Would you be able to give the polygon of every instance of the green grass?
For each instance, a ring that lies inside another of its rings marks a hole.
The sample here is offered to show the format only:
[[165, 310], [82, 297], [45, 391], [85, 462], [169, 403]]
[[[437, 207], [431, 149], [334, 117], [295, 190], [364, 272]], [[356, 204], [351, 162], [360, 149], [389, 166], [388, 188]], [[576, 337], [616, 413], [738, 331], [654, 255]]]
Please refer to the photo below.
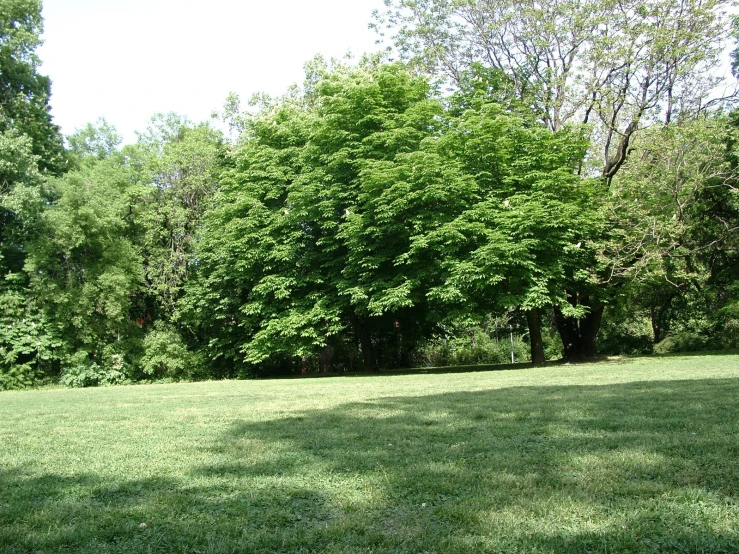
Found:
[[0, 552], [25, 553], [66, 552], [367, 552], [551, 552], [739, 552], [739, 354], [638, 359], [597, 364], [489, 372], [138, 386], [84, 390], [50, 390], [0, 393]]

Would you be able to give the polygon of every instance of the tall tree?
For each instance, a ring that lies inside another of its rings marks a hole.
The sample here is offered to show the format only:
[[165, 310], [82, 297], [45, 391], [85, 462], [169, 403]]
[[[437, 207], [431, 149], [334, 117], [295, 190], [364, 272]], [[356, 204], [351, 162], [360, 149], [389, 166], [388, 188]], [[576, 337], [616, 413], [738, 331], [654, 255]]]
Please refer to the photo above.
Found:
[[41, 5], [39, 0], [0, 0], [0, 128], [3, 162], [0, 168], [0, 269], [2, 274], [17, 272], [22, 267], [23, 245], [31, 223], [24, 228], [18, 212], [24, 202], [12, 197], [16, 187], [32, 187], [24, 192], [18, 191], [16, 196], [40, 195], [43, 173], [60, 173], [66, 166], [61, 134], [58, 128], [52, 124], [48, 103], [50, 91], [50, 81], [36, 72], [40, 62], [34, 51], [39, 46], [42, 29]]
[[470, 199], [471, 184], [433, 150], [441, 109], [425, 80], [411, 74], [402, 65], [377, 66], [370, 62], [357, 69], [340, 68], [318, 75], [304, 97], [285, 99], [248, 123], [246, 139], [234, 156], [235, 167], [224, 182], [217, 209], [208, 217], [198, 256], [201, 279], [191, 287], [192, 311], [214, 314], [210, 329], [218, 334], [211, 341], [222, 355], [236, 357], [241, 350], [249, 362], [259, 362], [275, 351], [303, 357], [317, 350], [344, 329], [351, 328], [360, 343], [366, 370], [376, 368], [375, 338], [397, 320], [403, 329], [430, 325], [422, 285], [432, 275], [421, 259], [407, 259], [412, 237], [448, 218]]
[[59, 128], [52, 123], [49, 104], [51, 82], [48, 77], [42, 76], [37, 72], [40, 61], [34, 50], [41, 44], [40, 36], [43, 30], [40, 0], [0, 0], [0, 131], [15, 130], [30, 137], [33, 154], [37, 156], [40, 170], [57, 175], [66, 169], [67, 163]]
[[40, 232], [28, 244], [25, 271], [30, 278], [30, 290], [61, 339], [58, 350], [71, 383], [93, 384], [108, 377], [114, 382], [127, 376], [123, 366], [132, 362], [130, 352], [125, 351], [129, 339], [139, 332], [130, 312], [132, 301], [143, 282], [142, 262], [129, 231], [130, 197], [127, 190], [132, 186], [127, 170], [118, 158], [112, 158], [53, 179], [49, 183], [51, 202], [47, 202], [40, 218]]
[[42, 191], [43, 178], [38, 169], [37, 156], [33, 155], [30, 137], [20, 134], [14, 130], [0, 132], [0, 389], [14, 388], [31, 385], [37, 379], [42, 378], [53, 362], [52, 346], [54, 338], [46, 320], [28, 288], [28, 277], [24, 270], [28, 244], [31, 239], [37, 236], [41, 228], [41, 215], [46, 198]]
[[101, 117], [94, 123], [89, 123], [81, 129], [76, 130], [73, 134], [67, 137], [69, 157], [74, 164], [78, 165], [94, 163], [107, 158], [114, 154], [122, 142], [122, 136], [118, 134], [117, 129]]
[[[508, 94], [530, 105], [551, 130], [556, 132], [569, 123], [585, 123], [590, 126], [592, 148], [578, 173], [598, 177], [607, 187], [627, 159], [634, 134], [658, 120], [667, 123], [692, 117], [713, 103], [709, 95], [718, 82], [713, 76], [730, 27], [728, 0], [652, 0], [648, 1], [570, 0], [515, 2], [511, 0], [386, 0], [387, 11], [376, 16], [375, 27], [382, 33], [389, 31], [398, 51], [431, 72], [445, 75], [453, 85], [460, 86], [466, 68], [475, 63], [500, 70], [507, 76]], [[593, 355], [602, 308], [602, 287], [570, 291], [570, 302], [585, 308], [589, 314], [577, 321], [556, 309], [556, 319], [568, 356]]]
[[[731, 299], [736, 266], [739, 229], [739, 205], [737, 196], [736, 129], [725, 115], [647, 130], [633, 144], [634, 152], [614, 181], [609, 199], [603, 204], [604, 218], [613, 229], [610, 237], [602, 243], [602, 258], [608, 265], [608, 272], [614, 280], [625, 282], [631, 306], [649, 311], [655, 342], [659, 342], [669, 328], [671, 311], [689, 301], [695, 314], [720, 311]], [[713, 333], [718, 337], [722, 331], [714, 328]]]
[[[423, 241], [437, 245], [445, 283], [431, 294], [461, 307], [464, 312], [481, 314], [520, 308], [525, 312], [529, 329], [532, 362], [540, 364], [545, 362], [539, 312], [557, 304], [568, 305], [564, 290], [577, 272], [594, 260], [594, 252], [587, 239], [594, 231], [597, 199], [591, 182], [579, 178], [574, 171], [584, 155], [587, 144], [581, 129], [565, 129], [551, 133], [524, 105], [506, 98], [502, 90], [507, 81], [502, 72], [476, 66], [462, 77], [461, 90], [451, 100], [449, 123], [440, 141], [449, 160], [456, 160], [461, 170], [476, 183], [477, 193], [474, 203], [451, 222], [433, 229]], [[568, 315], [582, 315], [573, 308]]]
[[67, 166], [60, 131], [52, 122], [49, 109], [50, 81], [36, 72], [40, 61], [35, 53], [42, 29], [41, 6], [38, 0], [0, 0], [0, 276], [0, 320], [2, 324], [0, 335], [0, 388], [27, 385], [42, 376], [53, 358], [51, 347], [53, 336], [28, 287], [28, 279], [23, 270], [29, 243], [34, 240], [41, 227], [41, 212], [49, 199], [44, 184], [44, 176], [63, 172]]
[[138, 143], [125, 149], [123, 153], [139, 184], [133, 193], [135, 198], [133, 210], [138, 239], [145, 261], [147, 286], [150, 299], [149, 312], [158, 312], [166, 318], [171, 318], [188, 276], [198, 228], [202, 217], [218, 188], [218, 178], [222, 160], [222, 134], [206, 124], [193, 125], [185, 118], [172, 113], [154, 115], [147, 130], [139, 135]]

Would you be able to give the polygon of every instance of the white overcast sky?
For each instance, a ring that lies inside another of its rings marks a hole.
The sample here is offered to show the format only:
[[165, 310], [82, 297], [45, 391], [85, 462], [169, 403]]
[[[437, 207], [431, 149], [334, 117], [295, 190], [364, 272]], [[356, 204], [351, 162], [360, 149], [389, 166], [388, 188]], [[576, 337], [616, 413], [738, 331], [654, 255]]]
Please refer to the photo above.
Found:
[[134, 130], [144, 130], [153, 113], [174, 111], [197, 121], [208, 119], [212, 111], [221, 108], [228, 93], [235, 92], [245, 101], [255, 92], [282, 94], [290, 84], [302, 81], [304, 63], [318, 54], [328, 57], [342, 57], [349, 51], [358, 56], [365, 52], [377, 50], [375, 33], [368, 29], [372, 10], [382, 8], [382, 0], [49, 0], [44, 0], [44, 45], [37, 51], [43, 62], [40, 72], [52, 78], [52, 116], [65, 135], [102, 116], [118, 128], [127, 143], [135, 140]]

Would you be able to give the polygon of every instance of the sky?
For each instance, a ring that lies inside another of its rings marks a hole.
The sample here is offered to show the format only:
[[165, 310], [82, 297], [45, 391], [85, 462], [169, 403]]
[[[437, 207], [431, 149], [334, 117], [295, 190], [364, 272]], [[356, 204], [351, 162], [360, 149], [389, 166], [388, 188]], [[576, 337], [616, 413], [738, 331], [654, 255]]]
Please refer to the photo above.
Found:
[[143, 131], [154, 113], [178, 112], [196, 122], [209, 119], [212, 112], [221, 108], [228, 94], [235, 91], [244, 102], [255, 92], [265, 92], [275, 95], [283, 94], [290, 84], [302, 81], [304, 63], [318, 54], [329, 57], [342, 57], [349, 51], [355, 55], [377, 50], [376, 34], [367, 28], [373, 9], [383, 9], [381, 0], [44, 0], [44, 43], [37, 51], [43, 63], [39, 71], [52, 79], [51, 107], [54, 121], [66, 136], [103, 116], [115, 126], [126, 142], [135, 142], [135, 130]]

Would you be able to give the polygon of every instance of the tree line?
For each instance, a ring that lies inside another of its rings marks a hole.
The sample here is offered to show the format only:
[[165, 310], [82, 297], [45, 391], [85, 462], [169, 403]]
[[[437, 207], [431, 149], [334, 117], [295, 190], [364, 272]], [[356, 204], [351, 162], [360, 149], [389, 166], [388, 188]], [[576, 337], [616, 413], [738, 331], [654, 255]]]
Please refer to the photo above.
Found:
[[540, 365], [549, 359], [739, 347], [739, 202], [737, 144], [739, 117], [731, 108], [734, 94], [716, 93], [721, 55], [733, 30], [725, 1], [558, 0], [554, 2], [388, 0], [371, 24], [393, 48], [355, 63], [316, 58], [307, 64], [305, 81], [278, 98], [255, 97], [246, 111], [232, 95], [220, 116], [231, 131], [225, 134], [211, 123], [194, 124], [175, 114], [156, 115], [134, 144], [120, 147], [121, 138], [103, 118], [64, 138], [50, 116], [50, 80], [37, 72], [42, 9], [38, 0], [0, 0], [0, 270], [0, 390], [53, 382], [81, 386], [165, 379], [197, 379], [505, 361], [512, 347], [517, 357]]

